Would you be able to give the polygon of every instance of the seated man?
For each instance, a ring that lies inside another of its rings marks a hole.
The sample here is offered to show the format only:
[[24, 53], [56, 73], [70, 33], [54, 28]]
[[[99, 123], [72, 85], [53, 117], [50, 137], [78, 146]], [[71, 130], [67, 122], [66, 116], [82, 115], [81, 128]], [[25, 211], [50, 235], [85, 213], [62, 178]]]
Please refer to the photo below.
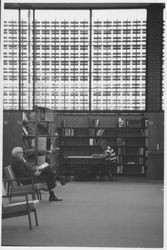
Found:
[[[36, 166], [31, 166], [25, 159], [23, 155], [23, 151], [22, 147], [15, 147], [12, 151], [12, 157], [13, 155], [12, 164], [11, 163], [12, 167], [14, 173], [17, 179], [18, 178], [27, 177], [31, 177], [35, 176], [37, 177], [37, 181], [45, 181], [47, 185], [49, 191], [50, 197], [49, 196], [49, 201], [62, 201], [62, 199], [57, 198], [54, 193], [53, 188], [55, 188], [56, 184], [56, 179], [54, 170], [49, 167], [41, 171], [38, 170]], [[29, 180], [23, 180], [22, 183], [24, 184], [28, 184], [32, 182]], [[62, 185], [65, 185], [64, 180], [59, 180], [62, 181]]]
[[101, 177], [107, 176], [109, 180], [112, 180], [113, 175], [113, 171], [112, 169], [114, 165], [115, 167], [117, 160], [117, 158], [115, 152], [111, 147], [107, 145], [107, 143], [103, 144], [100, 146], [103, 148], [104, 152], [101, 154], [93, 154], [94, 157], [101, 157], [102, 159], [99, 165], [98, 170], [100, 173]]
[[116, 163], [117, 159], [114, 149], [113, 149], [109, 146], [107, 146], [104, 152], [104, 157], [105, 161], [103, 163], [103, 167], [102, 172], [103, 176], [108, 176], [108, 179], [111, 180], [112, 180], [113, 176], [113, 172], [112, 168]]

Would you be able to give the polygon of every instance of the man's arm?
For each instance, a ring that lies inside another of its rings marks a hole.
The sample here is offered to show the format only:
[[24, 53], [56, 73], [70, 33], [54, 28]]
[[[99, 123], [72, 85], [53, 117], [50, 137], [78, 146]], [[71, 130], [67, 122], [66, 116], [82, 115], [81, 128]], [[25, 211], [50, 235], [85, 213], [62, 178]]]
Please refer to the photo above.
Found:
[[33, 172], [32, 169], [30, 169], [28, 165], [22, 161], [20, 160], [15, 160], [12, 165], [13, 170], [15, 175], [16, 175], [16, 178], [25, 177], [31, 177], [33, 176]]
[[102, 154], [92, 154], [92, 156], [96, 158], [96, 157], [105, 158], [106, 156], [106, 154], [104, 153], [100, 153]]

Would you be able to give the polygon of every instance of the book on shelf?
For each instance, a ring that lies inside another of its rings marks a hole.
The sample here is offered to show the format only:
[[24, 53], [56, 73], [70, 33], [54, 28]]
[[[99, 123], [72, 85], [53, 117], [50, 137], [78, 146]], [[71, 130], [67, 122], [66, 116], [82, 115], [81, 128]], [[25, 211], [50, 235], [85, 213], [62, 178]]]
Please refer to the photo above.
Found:
[[90, 138], [89, 141], [89, 145], [96, 145], [96, 139], [92, 138]]
[[23, 121], [28, 121], [28, 118], [25, 112], [23, 112]]
[[133, 161], [129, 161], [125, 164], [131, 165], [135, 165], [135, 162]]
[[143, 164], [143, 157], [139, 157], [139, 164]]
[[118, 148], [118, 155], [122, 155], [123, 151], [123, 149], [122, 148]]
[[133, 127], [138, 128], [142, 127], [142, 120], [140, 119], [132, 119], [128, 118], [127, 122], [127, 126], [129, 127]]
[[122, 165], [118, 165], [117, 168], [117, 174], [122, 174], [123, 172], [123, 166]]
[[92, 121], [92, 125], [96, 127], [100, 126], [100, 119], [93, 119]]
[[141, 166], [141, 174], [144, 174], [145, 172], [145, 167], [143, 166]]
[[70, 128], [65, 128], [64, 133], [65, 136], [74, 136], [74, 129]]
[[122, 156], [118, 156], [117, 154], [117, 162], [118, 164], [122, 164]]
[[141, 147], [139, 149], [139, 155], [143, 155], [144, 153], [144, 149], [145, 148]]
[[99, 138], [101, 139], [97, 139], [97, 145], [101, 146], [102, 147], [106, 145], [106, 140], [103, 138]]
[[23, 131], [24, 135], [28, 136], [28, 132], [26, 128], [25, 127], [24, 125], [23, 127]]
[[35, 126], [34, 122], [30, 121], [26, 122], [28, 121], [24, 122], [26, 121], [23, 121], [23, 127], [22, 125], [24, 135], [35, 135], [35, 127], [34, 124]]
[[101, 128], [100, 130], [99, 128], [96, 134], [96, 136], [102, 136], [104, 132], [104, 129]]
[[126, 120], [121, 117], [119, 117], [118, 120], [118, 127], [122, 127], [126, 126]]
[[38, 137], [38, 150], [43, 151], [44, 149], [44, 152], [47, 148], [46, 146], [47, 144], [47, 137]]
[[[47, 138], [45, 137], [40, 137], [39, 135], [38, 140], [38, 151], [44, 151], [48, 148], [46, 148], [47, 142]], [[33, 139], [32, 142], [32, 147], [35, 147], [35, 139]]]

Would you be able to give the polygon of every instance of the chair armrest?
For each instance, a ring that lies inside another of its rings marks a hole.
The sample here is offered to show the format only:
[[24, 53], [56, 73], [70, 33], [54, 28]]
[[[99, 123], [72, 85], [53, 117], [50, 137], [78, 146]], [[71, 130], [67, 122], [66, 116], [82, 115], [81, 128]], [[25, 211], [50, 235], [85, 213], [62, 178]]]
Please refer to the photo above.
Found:
[[31, 176], [33, 177], [27, 177], [13, 178], [8, 179], [10, 178], [4, 178], [3, 181], [6, 182], [14, 181], [25, 180], [32, 180], [32, 181], [37, 177], [33, 176], [35, 177]]
[[[27, 213], [30, 213], [31, 209], [32, 211], [31, 205], [31, 201], [35, 202], [34, 201], [34, 199], [30, 200], [29, 201], [28, 194], [30, 194], [33, 192], [23, 192], [25, 193], [21, 192], [23, 193], [16, 193], [12, 194], [2, 195], [2, 198], [7, 198], [16, 197], [23, 196], [25, 197], [24, 201], [26, 206]], [[10, 203], [12, 204], [16, 204], [16, 205], [20, 203], [18, 202], [14, 203]], [[35, 209], [35, 208], [36, 207], [32, 208]]]
[[[11, 194], [9, 193], [10, 185], [13, 181], [18, 181], [20, 178], [16, 179], [4, 179], [3, 181], [5, 186], [6, 182], [8, 186], [8, 187], [7, 195], [11, 195], [10, 196], [11, 199], [15, 193], [16, 196], [17, 194], [17, 192], [11, 193]], [[26, 193], [31, 194], [32, 194], [32, 198], [34, 201], [35, 197], [35, 189], [33, 179], [32, 182], [30, 185], [32, 185], [32, 191], [25, 191], [27, 192], [23, 191], [22, 191], [18, 193], [19, 194], [25, 195]], [[26, 177], [25, 179], [30, 179]], [[21, 185], [20, 187], [22, 187]], [[23, 186], [24, 188], [24, 185]]]
[[9, 198], [14, 197], [25, 196], [26, 197], [27, 196], [28, 198], [28, 194], [32, 194], [35, 192], [31, 191], [27, 191], [29, 192], [23, 192], [19, 193], [21, 192], [15, 193], [10, 194], [2, 195], [2, 198]]
[[19, 181], [17, 182], [21, 181], [20, 182], [23, 180], [31, 180], [32, 187], [34, 188], [34, 183], [35, 177], [23, 177], [19, 178], [15, 178], [11, 179], [5, 178], [3, 179], [4, 183], [4, 184], [9, 183], [10, 186], [10, 183], [14, 181]]

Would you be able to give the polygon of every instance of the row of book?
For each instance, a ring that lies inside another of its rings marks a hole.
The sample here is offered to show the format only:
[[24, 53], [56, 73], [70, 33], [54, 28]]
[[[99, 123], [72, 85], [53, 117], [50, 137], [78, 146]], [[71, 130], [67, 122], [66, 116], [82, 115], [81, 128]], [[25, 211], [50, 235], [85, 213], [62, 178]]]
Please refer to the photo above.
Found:
[[136, 165], [140, 164], [138, 165], [144, 164], [144, 157], [142, 156], [135, 157], [135, 160], [134, 158], [130, 159], [131, 158], [127, 159], [129, 157], [121, 156], [117, 156], [117, 163], [120, 164], [132, 165]]
[[142, 138], [145, 134], [142, 130], [138, 131], [140, 130], [135, 131], [135, 129], [129, 129], [126, 131], [124, 130], [120, 131], [122, 130], [111, 131], [107, 129], [99, 128], [97, 129], [93, 128], [89, 128], [89, 135], [86, 133], [82, 131], [79, 131], [79, 129], [70, 128], [66, 128], [62, 131], [64, 131], [64, 136], [72, 136], [76, 135], [80, 136], [85, 135], [92, 137], [97, 136], [95, 137], [121, 137], [119, 138], [118, 139], [118, 141], [121, 140], [123, 141], [125, 139], [121, 138], [122, 137], [140, 137]]
[[144, 147], [142, 147], [130, 148], [130, 149], [126, 147], [118, 147], [117, 150], [117, 154], [120, 155], [124, 155], [129, 154], [130, 155], [131, 154], [144, 155], [145, 149], [144, 151]]
[[72, 128], [68, 128], [64, 129], [64, 136], [74, 136], [75, 134], [74, 133], [74, 129]]
[[101, 128], [99, 129], [90, 128], [89, 131], [90, 136], [95, 136], [99, 137], [103, 135], [104, 133], [104, 129]]
[[[86, 133], [84, 132], [82, 133], [81, 131], [81, 134], [78, 134], [78, 129], [76, 132], [74, 128], [66, 128], [62, 131], [64, 131], [64, 136], [73, 136], [77, 135], [80, 136], [85, 135], [86, 137]], [[105, 130], [101, 128], [101, 129], [96, 130], [92, 128], [90, 128], [89, 131], [89, 136], [93, 136], [91, 137], [95, 136], [99, 137], [103, 135], [104, 131]]]
[[[116, 169], [116, 173], [119, 174], [123, 174], [124, 172], [128, 173], [128, 172], [133, 171], [126, 166], [122, 165], [118, 165]], [[134, 174], [136, 172], [141, 174], [145, 174], [145, 166], [143, 165], [139, 166], [138, 168], [134, 169], [133, 168]]]

